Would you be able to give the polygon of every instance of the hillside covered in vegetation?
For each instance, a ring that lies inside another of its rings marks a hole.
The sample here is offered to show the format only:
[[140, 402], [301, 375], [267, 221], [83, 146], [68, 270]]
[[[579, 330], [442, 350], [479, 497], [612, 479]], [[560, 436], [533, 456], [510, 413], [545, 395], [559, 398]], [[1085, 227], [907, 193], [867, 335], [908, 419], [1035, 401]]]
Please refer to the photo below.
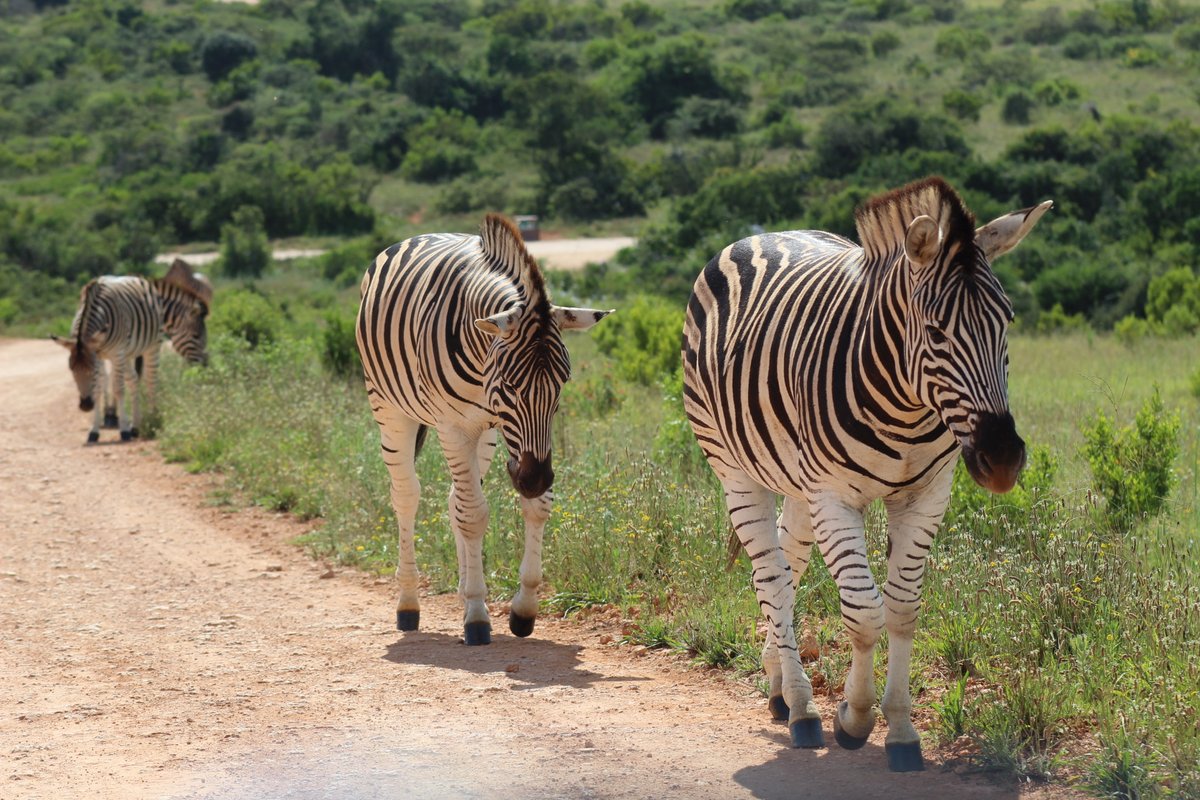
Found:
[[750, 228], [814, 227], [852, 234], [852, 209], [870, 194], [934, 172], [952, 180], [981, 219], [1053, 197], [1057, 208], [1040, 234], [1000, 267], [1025, 325], [1057, 306], [1103, 327], [1127, 315], [1166, 314], [1146, 299], [1151, 279], [1168, 272], [1196, 300], [1173, 320], [1184, 331], [1200, 325], [1200, 292], [1193, 277], [1200, 260], [1200, 8], [1172, 0], [1121, 0], [1063, 3], [967, 0], [643, 0], [575, 2], [568, 0], [268, 0], [259, 5], [172, 2], [9, 0], [0, 24], [0, 326], [63, 314], [74, 303], [75, 285], [99, 273], [148, 271], [152, 255], [169, 246], [265, 234], [273, 239], [301, 237], [329, 245], [359, 235], [384, 244], [418, 230], [474, 229], [483, 210], [538, 214], [564, 232], [615, 231], [640, 235], [641, 244], [610, 271], [591, 270], [575, 288], [583, 294], [652, 288], [680, 300], [711, 253]]

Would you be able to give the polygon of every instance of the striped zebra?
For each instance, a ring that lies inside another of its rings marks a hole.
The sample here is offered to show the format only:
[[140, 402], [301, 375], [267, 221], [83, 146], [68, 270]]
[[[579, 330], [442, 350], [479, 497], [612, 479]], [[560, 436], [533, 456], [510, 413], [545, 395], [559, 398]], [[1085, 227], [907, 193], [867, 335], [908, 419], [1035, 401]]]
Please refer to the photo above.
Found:
[[[206, 363], [206, 321], [213, 288], [203, 276], [195, 275], [178, 259], [163, 278], [150, 280], [139, 276], [104, 276], [90, 281], [81, 291], [80, 304], [72, 324], [71, 337], [51, 337], [70, 352], [69, 366], [80, 394], [79, 409], [95, 413], [87, 442], [98, 442], [107, 401], [98, 405], [93, 397], [98, 388], [103, 395], [110, 395], [117, 413], [121, 440], [127, 441], [138, 436], [141, 419], [141, 406], [137, 388], [139, 377], [145, 384], [148, 403], [153, 401], [161, 338], [166, 333], [174, 349], [190, 363]], [[125, 398], [128, 392], [133, 414], [127, 413]]]
[[521, 586], [511, 604], [509, 627], [516, 636], [529, 636], [536, 618], [543, 532], [552, 502], [551, 423], [571, 367], [561, 331], [587, 329], [611, 312], [551, 305], [538, 264], [527, 252], [516, 226], [499, 215], [487, 215], [479, 236], [446, 233], [422, 235], [400, 242], [379, 254], [363, 278], [356, 334], [369, 402], [380, 429], [382, 456], [390, 472], [392, 501], [399, 531], [397, 628], [408, 632], [419, 626], [418, 574], [414, 549], [414, 525], [420, 489], [414, 463], [428, 427], [435, 428], [452, 475], [449, 509], [459, 562], [459, 594], [464, 602], [464, 641], [471, 646], [491, 642], [481, 550], [490, 512], [480, 483], [492, 460], [499, 430], [508, 451], [507, 471], [518, 494], [525, 527], [524, 554], [519, 573]]
[[[885, 747], [892, 771], [923, 769], [918, 733], [911, 722], [910, 659], [927, 554], [949, 500], [953, 469], [960, 452], [972, 478], [997, 494], [1011, 490], [1026, 459], [1007, 401], [1007, 329], [1014, 312], [989, 263], [1018, 244], [1052, 203], [1007, 214], [976, 230], [974, 218], [950, 185], [935, 176], [868, 201], [855, 215], [861, 247], [831, 232], [799, 231], [755, 235], [728, 246], [704, 268], [689, 300], [683, 338], [685, 409], [702, 450], [722, 483], [734, 531], [751, 559], [755, 592], [770, 629], [763, 651], [773, 717], [787, 720], [794, 747], [822, 747], [824, 739], [809, 680], [801, 664], [793, 622], [794, 582], [806, 570], [814, 541], [839, 589], [842, 615], [854, 655], [834, 724], [836, 742], [850, 750], [863, 746], [875, 723], [874, 648], [885, 627], [888, 633], [888, 672], [881, 709], [889, 724]], [[868, 566], [863, 514], [869, 503], [881, 497], [888, 514], [887, 581], [878, 589]]]

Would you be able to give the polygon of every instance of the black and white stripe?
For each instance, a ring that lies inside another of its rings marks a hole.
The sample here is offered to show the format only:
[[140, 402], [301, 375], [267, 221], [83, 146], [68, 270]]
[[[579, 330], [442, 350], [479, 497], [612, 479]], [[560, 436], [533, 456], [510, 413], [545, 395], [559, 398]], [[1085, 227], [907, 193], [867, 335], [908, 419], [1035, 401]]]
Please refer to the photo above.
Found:
[[[180, 262], [175, 263], [164, 278], [152, 280], [137, 276], [105, 276], [92, 280], [83, 288], [69, 338], [52, 337], [70, 351], [69, 365], [80, 395], [80, 410], [95, 412], [88, 442], [98, 441], [106, 403], [95, 403], [96, 389], [111, 395], [122, 440], [136, 438], [141, 421], [141, 405], [137, 390], [138, 378], [144, 383], [148, 402], [153, 402], [161, 338], [166, 333], [176, 351], [191, 363], [206, 363], [206, 321], [212, 288], [202, 276], [194, 275]], [[126, 394], [132, 406], [132, 414], [126, 407]]]
[[[855, 214], [861, 247], [832, 233], [801, 231], [757, 235], [732, 244], [709, 263], [696, 282], [688, 307], [683, 346], [686, 410], [702, 450], [723, 484], [733, 527], [752, 560], [755, 591], [771, 627], [762, 658], [770, 680], [772, 714], [788, 720], [796, 747], [822, 747], [823, 737], [809, 682], [798, 657], [793, 621], [794, 579], [806, 569], [814, 541], [839, 588], [842, 613], [855, 652], [834, 728], [840, 745], [861, 747], [874, 724], [873, 650], [885, 626], [889, 634], [888, 681], [881, 708], [889, 723], [886, 747], [893, 770], [921, 769], [919, 737], [911, 722], [909, 666], [926, 556], [947, 505], [954, 464], [961, 452], [973, 478], [994, 492], [1009, 490], [1026, 458], [1007, 401], [1007, 330], [1013, 310], [990, 266], [990, 260], [1017, 245], [1051, 204], [1015, 212], [975, 230], [974, 219], [954, 190], [939, 178], [929, 178], [870, 201]], [[888, 575], [881, 591], [868, 568], [862, 513], [877, 498], [888, 510]], [[778, 496], [784, 497], [782, 514], [775, 516]]]
[[420, 488], [413, 462], [427, 427], [435, 427], [451, 470], [450, 517], [457, 542], [467, 644], [490, 643], [482, 560], [482, 541], [488, 522], [488, 506], [480, 485], [493, 456], [498, 429], [509, 451], [508, 472], [518, 493], [525, 522], [525, 551], [520, 572], [521, 587], [512, 603], [509, 628], [520, 637], [532, 633], [541, 578], [541, 543], [552, 500], [551, 425], [562, 387], [570, 373], [569, 355], [560, 335], [564, 329], [586, 329], [611, 312], [558, 307], [550, 304], [542, 275], [513, 224], [499, 215], [488, 215], [479, 235], [430, 234], [413, 237], [382, 251], [364, 276], [356, 328], [367, 391], [380, 432], [383, 455], [391, 476], [391, 493], [399, 530], [398, 579], [401, 587], [396, 622], [401, 630], [415, 630], [419, 623], [418, 579], [413, 542], [415, 517]]

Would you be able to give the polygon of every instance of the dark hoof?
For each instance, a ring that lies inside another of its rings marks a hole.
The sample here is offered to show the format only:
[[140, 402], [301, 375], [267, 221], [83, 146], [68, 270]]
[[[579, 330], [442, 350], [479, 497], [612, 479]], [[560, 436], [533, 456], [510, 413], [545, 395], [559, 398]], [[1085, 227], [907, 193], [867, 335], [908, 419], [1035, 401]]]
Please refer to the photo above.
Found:
[[768, 706], [773, 720], [787, 722], [789, 715], [789, 708], [781, 694], [769, 698]]
[[130, 429], [130, 434], [131, 438], [139, 438], [140, 436], [139, 430], [135, 427]]
[[419, 627], [420, 610], [405, 610], [403, 611], [397, 610], [396, 621], [397, 629], [401, 631], [416, 631]]
[[99, 441], [99, 431], [93, 431], [88, 433], [87, 442], [89, 444], [93, 444]]
[[534, 629], [536, 617], [526, 617], [510, 612], [509, 625], [510, 630], [515, 636], [524, 638], [530, 636]]
[[919, 742], [910, 743], [884, 744], [888, 760], [889, 770], [896, 772], [912, 772], [925, 770]]
[[467, 623], [464, 627], [464, 643], [470, 646], [483, 645], [487, 645], [491, 643], [491, 627], [490, 622], [481, 622]]
[[840, 747], [849, 750], [856, 750], [862, 748], [868, 740], [867, 736], [858, 737], [850, 734], [843, 729], [841, 723], [841, 716], [848, 704], [844, 700], [838, 707], [837, 712], [834, 716], [834, 725], [835, 739]]
[[106, 412], [104, 416], [103, 423], [103, 428], [114, 429], [119, 428], [119, 418], [115, 412]]
[[120, 437], [121, 441], [126, 442], [131, 441], [133, 436], [131, 431], [120, 431]]
[[803, 718], [790, 725], [790, 732], [793, 748], [821, 748], [825, 746], [821, 722], [819, 717]]

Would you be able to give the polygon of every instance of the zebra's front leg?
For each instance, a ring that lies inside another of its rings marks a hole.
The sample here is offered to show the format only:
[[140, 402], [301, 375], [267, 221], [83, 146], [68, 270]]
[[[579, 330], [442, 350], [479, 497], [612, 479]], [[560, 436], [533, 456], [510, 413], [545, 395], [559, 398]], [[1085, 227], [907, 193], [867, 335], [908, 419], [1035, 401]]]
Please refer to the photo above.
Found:
[[114, 399], [114, 394], [111, 367], [108, 361], [103, 361], [101, 371], [104, 388], [104, 403], [103, 428], [116, 429], [119, 424], [117, 408]]
[[479, 450], [481, 433], [468, 433], [456, 430], [438, 431], [452, 475], [453, 483], [449, 499], [449, 513], [459, 559], [459, 594], [464, 604], [464, 642], [468, 645], [483, 645], [491, 643], [491, 625], [486, 603], [486, 587], [484, 579], [482, 550], [489, 519], [489, 507], [481, 485]]
[[775, 650], [765, 649], [764, 656], [771, 661], [778, 661], [779, 677], [779, 695], [788, 709], [788, 724], [793, 746], [807, 748], [824, 747], [824, 741], [819, 714], [813, 701], [812, 686], [800, 663], [793, 620], [795, 592], [791, 567], [780, 545], [775, 516], [775, 495], [742, 473], [721, 476], [732, 524], [739, 539], [751, 560], [754, 585], [760, 608], [768, 620], [770, 630], [768, 636]]
[[528, 637], [533, 631], [538, 609], [538, 588], [542, 580], [542, 546], [545, 527], [551, 511], [553, 494], [551, 489], [540, 496], [530, 499], [520, 497], [520, 505], [524, 522], [524, 553], [519, 572], [521, 585], [511, 603], [509, 624], [511, 633], [519, 637]]
[[850, 636], [853, 650], [851, 666], [845, 682], [845, 700], [838, 706], [835, 722], [835, 736], [840, 746], [849, 749], [858, 749], [864, 745], [875, 724], [874, 650], [884, 627], [883, 602], [870, 571], [867, 555], [862, 511], [825, 494], [811, 499], [812, 526], [825, 563], [838, 586], [843, 621]]
[[[116, 398], [119, 417], [120, 440], [127, 442], [133, 439], [135, 430], [140, 421], [141, 412], [138, 388], [138, 374], [132, 359], [123, 355], [116, 360], [116, 367], [114, 371], [114, 383], [121, 389]], [[127, 414], [127, 406], [132, 412]]]
[[919, 771], [924, 769], [919, 734], [912, 722], [912, 704], [910, 688], [910, 675], [913, 640], [921, 604], [921, 591], [928, 553], [948, 502], [954, 461], [925, 493], [912, 494], [888, 501], [888, 578], [883, 590], [887, 630], [889, 634], [887, 680], [881, 709], [889, 724], [885, 747], [891, 771]]
[[415, 467], [415, 450], [420, 423], [398, 414], [381, 409], [376, 411], [376, 419], [380, 427], [382, 457], [389, 471], [391, 500], [398, 528], [398, 560], [395, 574], [399, 585], [399, 597], [396, 614], [396, 627], [402, 631], [416, 631], [419, 627], [420, 614], [419, 595], [419, 576], [415, 556], [415, 522], [420, 496], [420, 484]]
[[[810, 561], [813, 538], [811, 527], [811, 517], [806, 501], [797, 498], [785, 497], [782, 510], [777, 522], [780, 545], [792, 571], [794, 586], [805, 573]], [[777, 648], [772, 637], [768, 636], [765, 641], [762, 656], [763, 665], [769, 681], [769, 708], [774, 719], [785, 722], [788, 718], [789, 710], [782, 694], [782, 670]]]

